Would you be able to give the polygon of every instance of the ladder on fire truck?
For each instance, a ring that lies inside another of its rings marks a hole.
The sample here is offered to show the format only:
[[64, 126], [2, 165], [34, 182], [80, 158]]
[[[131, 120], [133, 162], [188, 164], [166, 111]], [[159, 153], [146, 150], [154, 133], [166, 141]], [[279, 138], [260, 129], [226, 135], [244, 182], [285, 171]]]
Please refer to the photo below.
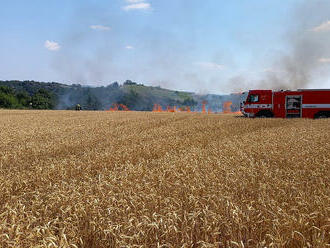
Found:
[[287, 95], [285, 100], [286, 102], [285, 106], [286, 114], [286, 118], [298, 118], [302, 117], [302, 95]]

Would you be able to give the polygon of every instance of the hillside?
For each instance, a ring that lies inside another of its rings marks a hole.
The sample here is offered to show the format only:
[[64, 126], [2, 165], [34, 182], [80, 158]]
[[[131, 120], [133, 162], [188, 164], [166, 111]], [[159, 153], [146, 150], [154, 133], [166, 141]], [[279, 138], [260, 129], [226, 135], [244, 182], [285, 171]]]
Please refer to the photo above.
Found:
[[[122, 84], [115, 82], [107, 86], [95, 87], [84, 86], [77, 84], [68, 85], [52, 82], [47, 83], [43, 82], [27, 81], [0, 81], [0, 86], [8, 87], [13, 90], [12, 95], [15, 98], [18, 93], [24, 93], [25, 97], [25, 104], [16, 104], [14, 103], [1, 106], [1, 93], [0, 96], [0, 107], [7, 108], [27, 108], [66, 109], [73, 109], [76, 104], [80, 104], [84, 110], [105, 110], [110, 108], [115, 103], [125, 104], [130, 110], [145, 111], [149, 111], [153, 109], [154, 104], [160, 104], [164, 109], [168, 106], [189, 107], [194, 110], [200, 110], [203, 101], [208, 101], [208, 107], [215, 111], [221, 111], [223, 102], [228, 100], [233, 101], [233, 111], [238, 109], [240, 97], [236, 95], [223, 96], [219, 95], [200, 95], [190, 92], [176, 91], [165, 89], [160, 87], [146, 86], [128, 80]], [[33, 103], [32, 98], [40, 93], [40, 89], [43, 93], [48, 93], [48, 98], [49, 104], [44, 106], [39, 104], [38, 107]]]

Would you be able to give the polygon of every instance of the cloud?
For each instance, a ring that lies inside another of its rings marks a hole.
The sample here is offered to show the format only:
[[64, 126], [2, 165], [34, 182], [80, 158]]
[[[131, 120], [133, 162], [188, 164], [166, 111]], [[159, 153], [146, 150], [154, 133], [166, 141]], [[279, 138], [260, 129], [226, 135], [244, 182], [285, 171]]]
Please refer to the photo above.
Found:
[[45, 48], [51, 51], [56, 51], [60, 50], [61, 46], [60, 47], [59, 43], [52, 41], [47, 40], [46, 42], [45, 40], [45, 45], [44, 43]]
[[111, 28], [109, 26], [99, 25], [91, 25], [90, 28], [94, 30], [105, 31], [109, 31]]
[[327, 21], [323, 23], [318, 26], [317, 26], [312, 29], [314, 32], [323, 32], [330, 31], [330, 21]]
[[219, 70], [224, 70], [225, 68], [225, 66], [223, 65], [211, 62], [199, 62], [194, 64], [196, 64], [196, 65], [206, 69]]
[[330, 63], [330, 58], [320, 58], [318, 61], [321, 63]]
[[[123, 7], [123, 8], [125, 11], [136, 10], [146, 10], [151, 9], [151, 7], [150, 3], [144, 2], [136, 2], [131, 4], [130, 4]], [[132, 1], [137, 1], [135, 0], [129, 0]]]
[[134, 49], [134, 47], [129, 45], [128, 44], [125, 48], [130, 50], [133, 49]]

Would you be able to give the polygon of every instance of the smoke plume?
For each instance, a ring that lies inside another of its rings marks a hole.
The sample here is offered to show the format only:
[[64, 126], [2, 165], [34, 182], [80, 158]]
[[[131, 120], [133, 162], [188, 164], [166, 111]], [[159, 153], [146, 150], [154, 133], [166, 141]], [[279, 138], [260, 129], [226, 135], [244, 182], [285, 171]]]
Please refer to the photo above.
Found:
[[[194, 16], [198, 15], [197, 10], [204, 11], [197, 7], [193, 0], [188, 7], [185, 1], [168, 1], [174, 9], [181, 8], [180, 17], [175, 14], [168, 17], [167, 22], [176, 22], [177, 32], [155, 27], [147, 22], [148, 17], [144, 16], [146, 23], [134, 31], [130, 31], [128, 24], [119, 22], [119, 18], [103, 11], [102, 6], [79, 6], [77, 13], [73, 19], [73, 23], [63, 35], [63, 46], [60, 52], [55, 54], [53, 64], [58, 73], [73, 83], [77, 83], [93, 85], [106, 85], [113, 81], [122, 82], [129, 79], [149, 85], [159, 86], [173, 89], [207, 93], [213, 92], [224, 93], [243, 91], [253, 88], [282, 89], [291, 89], [311, 87], [322, 87], [329, 77], [330, 55], [330, 0], [305, 0], [300, 2], [288, 13], [290, 21], [287, 25], [282, 50], [269, 46], [269, 50], [277, 49], [277, 52], [262, 58], [258, 56], [259, 63], [250, 61], [257, 66], [255, 72], [247, 72], [235, 73], [234, 61], [240, 60], [230, 55], [225, 48], [208, 61], [196, 61], [191, 52], [199, 47], [194, 43], [198, 38], [194, 30]], [[129, 40], [123, 41], [116, 37], [123, 32], [133, 32], [127, 37], [143, 37], [138, 44], [130, 44]], [[121, 61], [126, 46], [132, 48], [125, 50], [132, 54], [129, 61]], [[182, 37], [179, 31], [180, 29], [191, 30], [189, 34], [189, 45], [185, 41], [188, 37]], [[85, 51], [83, 48], [87, 45], [93, 44], [93, 48]], [[231, 73], [226, 76], [227, 64]], [[139, 50], [144, 52], [139, 54]]]
[[322, 81], [326, 80], [329, 75], [328, 69], [330, 54], [330, 26], [328, 21], [330, 17], [330, 1], [326, 0], [318, 0], [312, 1], [306, 0], [294, 10], [296, 11], [292, 16], [292, 22], [289, 29], [286, 34], [287, 50], [273, 59], [272, 68], [265, 71], [266, 77], [257, 84], [258, 87], [276, 89], [293, 89], [311, 87], [320, 87]]

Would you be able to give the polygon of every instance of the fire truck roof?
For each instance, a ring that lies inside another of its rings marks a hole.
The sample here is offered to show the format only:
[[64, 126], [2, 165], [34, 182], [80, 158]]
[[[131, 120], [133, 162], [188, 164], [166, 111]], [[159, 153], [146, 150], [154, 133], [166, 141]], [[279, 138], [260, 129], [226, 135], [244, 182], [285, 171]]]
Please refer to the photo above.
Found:
[[297, 89], [297, 91], [330, 91], [330, 89]]

